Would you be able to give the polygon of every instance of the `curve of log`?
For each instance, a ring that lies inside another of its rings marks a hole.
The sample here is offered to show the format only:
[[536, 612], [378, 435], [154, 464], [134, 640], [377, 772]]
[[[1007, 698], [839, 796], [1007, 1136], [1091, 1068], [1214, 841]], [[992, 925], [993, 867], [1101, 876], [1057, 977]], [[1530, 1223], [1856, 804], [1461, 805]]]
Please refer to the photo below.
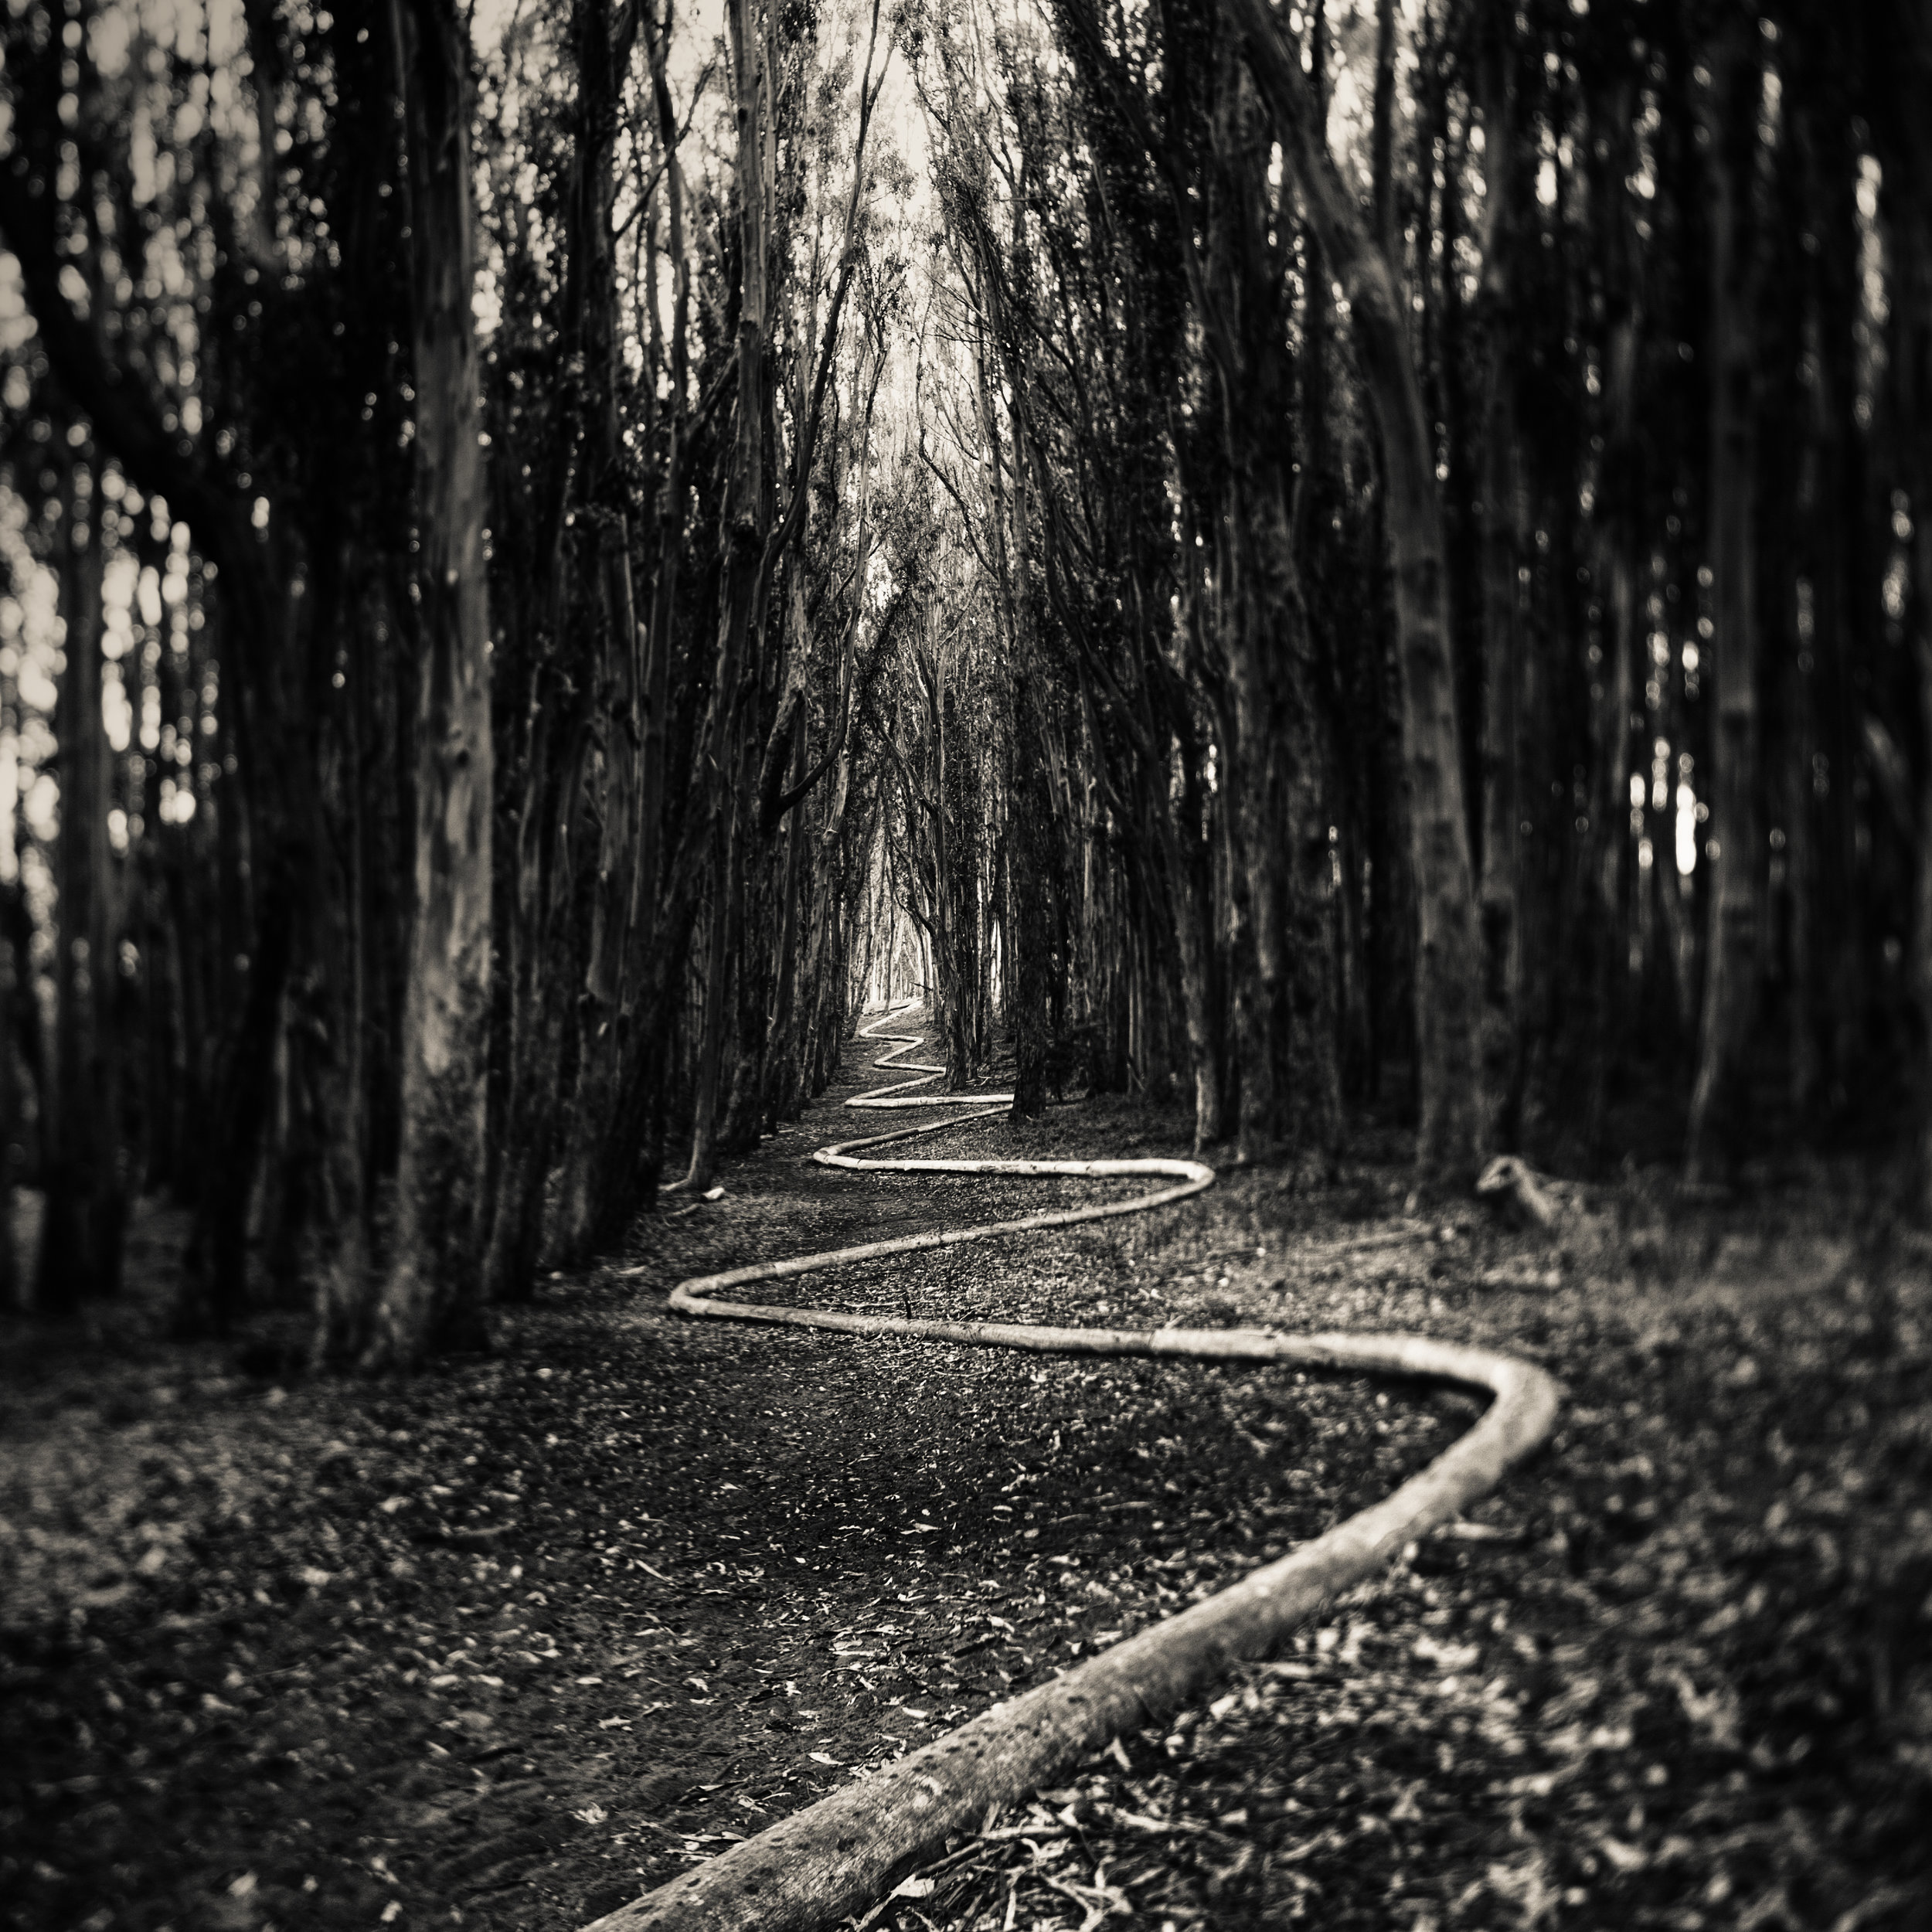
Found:
[[[1270, 1363], [1447, 1381], [1494, 1397], [1479, 1422], [1424, 1469], [1380, 1502], [1240, 1580], [786, 1819], [594, 1924], [595, 1932], [808, 1932], [864, 1910], [915, 1867], [981, 1828], [992, 1810], [1023, 1798], [1124, 1733], [1158, 1722], [1192, 1702], [1237, 1662], [1266, 1658], [1324, 1603], [1362, 1580], [1427, 1530], [1456, 1516], [1546, 1439], [1559, 1406], [1556, 1383], [1539, 1368], [1498, 1352], [1412, 1335], [1278, 1335], [1257, 1330], [1112, 1331], [862, 1315], [714, 1300], [730, 1288], [957, 1243], [1131, 1213], [1189, 1197], [1213, 1185], [1214, 1170], [1196, 1161], [963, 1161], [862, 1158], [852, 1153], [942, 1130], [972, 1114], [827, 1147], [813, 1158], [841, 1168], [893, 1172], [1163, 1177], [1178, 1184], [1134, 1199], [874, 1243], [691, 1279], [675, 1289], [668, 1305], [690, 1315], [1054, 1352]], [[877, 1068], [923, 1076], [846, 1102], [855, 1107], [943, 1104], [981, 1107], [1005, 1096], [905, 1097], [944, 1070], [894, 1063], [923, 1039], [879, 1035], [889, 1013], [862, 1036], [895, 1041]]]

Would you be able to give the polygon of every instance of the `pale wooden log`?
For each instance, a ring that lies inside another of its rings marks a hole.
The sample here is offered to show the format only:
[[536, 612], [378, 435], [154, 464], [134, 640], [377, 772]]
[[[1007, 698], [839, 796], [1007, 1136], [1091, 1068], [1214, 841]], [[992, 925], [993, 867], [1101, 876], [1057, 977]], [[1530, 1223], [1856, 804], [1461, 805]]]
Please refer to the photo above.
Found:
[[944, 1067], [902, 1060], [900, 1056], [924, 1043], [923, 1035], [883, 1035], [875, 1030], [886, 1022], [883, 1019], [860, 1031], [859, 1037], [893, 1042], [894, 1049], [873, 1063], [877, 1070], [897, 1069], [915, 1075], [906, 1080], [872, 1090], [870, 1094], [847, 1100], [845, 1105], [857, 1109], [877, 1109], [952, 1105], [985, 1107], [990, 1111], [1011, 1105], [1014, 1096], [1010, 1093], [946, 1095], [910, 1095], [906, 1090], [926, 1085], [944, 1074]]
[[873, 1243], [726, 1271], [680, 1284], [669, 1305], [694, 1315], [1049, 1352], [1291, 1363], [1320, 1369], [1442, 1379], [1488, 1392], [1495, 1399], [1475, 1428], [1386, 1498], [1242, 1580], [787, 1819], [596, 1923], [595, 1932], [806, 1932], [862, 1911], [906, 1872], [979, 1828], [990, 1807], [1022, 1798], [1123, 1733], [1158, 1722], [1196, 1699], [1236, 1663], [1271, 1655], [1299, 1624], [1433, 1526], [1453, 1519], [1546, 1439], [1557, 1410], [1557, 1385], [1539, 1368], [1493, 1351], [1413, 1336], [1276, 1335], [1256, 1330], [1114, 1331], [932, 1321], [761, 1306], [711, 1299], [719, 1291], [884, 1256], [1142, 1209], [1197, 1193], [1213, 1183], [1213, 1170], [1191, 1161], [979, 1162], [860, 1160], [845, 1152], [937, 1130], [929, 1125], [842, 1144], [816, 1157], [840, 1166], [895, 1170], [1175, 1177], [1182, 1185], [1133, 1199]]

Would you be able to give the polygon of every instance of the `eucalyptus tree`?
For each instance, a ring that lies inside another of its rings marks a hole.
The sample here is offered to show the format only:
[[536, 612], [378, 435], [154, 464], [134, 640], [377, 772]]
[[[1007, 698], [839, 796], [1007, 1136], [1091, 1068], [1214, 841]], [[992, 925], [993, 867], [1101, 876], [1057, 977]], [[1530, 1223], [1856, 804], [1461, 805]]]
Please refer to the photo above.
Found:
[[[121, 1219], [152, 1187], [192, 1209], [184, 1324], [230, 1322], [260, 1296], [308, 1297], [319, 1356], [400, 1365], [482, 1332], [485, 1302], [621, 1243], [671, 1160], [700, 1181], [828, 1077], [855, 998], [936, 979], [953, 1077], [979, 1073], [1009, 1028], [1024, 1113], [1066, 1072], [1096, 1087], [1191, 1094], [1196, 1138], [1322, 1171], [1349, 1100], [1415, 1107], [1422, 1171], [1453, 1182], [1491, 1145], [1598, 1160], [1637, 1145], [1640, 1087], [1699, 1181], [1723, 1181], [1774, 1141], [1932, 1120], [1932, 648], [1927, 641], [1928, 32], [1901, 0], [1834, 22], [1810, 6], [1435, 0], [1417, 12], [1184, 0], [1124, 9], [975, 0], [837, 15], [732, 0], [716, 46], [662, 5], [518, 10], [481, 49], [443, 0], [310, 10], [296, 0], [29, 0], [0, 22], [0, 1104], [16, 1180], [46, 1189], [38, 1306], [112, 1291]], [[917, 91], [932, 196], [887, 143], [889, 71]]]
[[[365, 814], [347, 747], [393, 711], [393, 685], [371, 636], [395, 621], [386, 582], [407, 471], [379, 445], [335, 434], [365, 408], [394, 428], [393, 256], [397, 224], [391, 140], [358, 138], [366, 111], [379, 121], [391, 44], [384, 17], [351, 10], [297, 38], [278, 21], [215, 8], [175, 27], [132, 4], [94, 9], [60, 26], [44, 9], [11, 13], [7, 23], [8, 152], [0, 165], [0, 233], [18, 267], [32, 326], [19, 367], [41, 420], [58, 424], [116, 512], [115, 546], [151, 592], [110, 596], [106, 611], [131, 612], [124, 633], [74, 615], [74, 636], [100, 638], [148, 757], [165, 730], [184, 757], [176, 778], [120, 774], [129, 862], [161, 846], [163, 877], [187, 842], [169, 835], [203, 808], [214, 824], [213, 891], [204, 897], [177, 873], [161, 921], [95, 965], [155, 996], [173, 978], [182, 1013], [198, 1019], [181, 1072], [205, 1107], [194, 1124], [206, 1158], [174, 1173], [196, 1208], [191, 1318], [230, 1319], [243, 1304], [250, 1200], [262, 1179], [278, 1213], [315, 1233], [321, 1345], [352, 1351], [367, 1330], [362, 1134], [383, 1078], [359, 1049], [367, 1019], [389, 1009], [387, 986], [362, 970], [376, 943], [349, 881], [365, 860], [386, 872], [392, 850], [380, 814]], [[298, 103], [324, 73], [343, 87], [325, 139]], [[99, 1123], [121, 1161], [130, 1122], [118, 1108]], [[298, 359], [308, 371], [303, 407], [280, 375]], [[219, 949], [200, 943], [211, 898], [219, 910]], [[163, 973], [158, 935], [170, 928], [176, 973]], [[83, 836], [92, 815], [75, 795], [73, 835]], [[206, 725], [217, 757], [197, 757]], [[279, 1077], [291, 1104], [271, 1106]]]
[[964, 64], [957, 32], [933, 36], [933, 99], [963, 298], [977, 319], [979, 467], [990, 481], [989, 562], [1002, 583], [1012, 659], [1030, 702], [1015, 718], [1015, 746], [1053, 740], [1059, 756], [1019, 755], [1022, 770], [1049, 774], [1066, 930], [1082, 1023], [1102, 1041], [1131, 1045], [1087, 1054], [1096, 1077], [1124, 1060], [1148, 1085], [1186, 1066], [1203, 1141], [1237, 1126], [1246, 1155], [1287, 1145], [1323, 1162], [1338, 1125], [1327, 903], [1330, 860], [1311, 641], [1291, 539], [1287, 210], [1277, 209], [1256, 107], [1213, 16], [1145, 16], [1113, 37], [1090, 9], [1056, 9], [1065, 58], [1018, 29], [983, 32], [1001, 87], [991, 114], [974, 111], [984, 80]]
[[[1422, 1170], [1453, 1182], [1498, 1144], [1604, 1154], [1635, 1064], [1675, 1089], [1696, 1175], [1721, 1178], [1761, 1135], [1765, 1080], [1782, 1081], [1800, 1131], [1912, 1010], [1876, 963], [1917, 946], [1902, 910], [1918, 872], [1919, 682], [1906, 643], [1920, 617], [1914, 423], [1921, 148], [1899, 104], [1926, 56], [1913, 21], [1831, 42], [1806, 9], [1438, 6], [1417, 18], [1172, 5], [1109, 14], [1064, 0], [1048, 14], [968, 6], [911, 14], [969, 366], [955, 378], [941, 465], [994, 584], [1011, 667], [1051, 666], [1078, 725], [1015, 771], [1054, 774], [1029, 824], [1052, 824], [1063, 923], [1097, 874], [1122, 880], [1124, 930], [1159, 932], [1161, 1003], [1185, 1012], [1201, 1136], [1319, 1145], [1335, 1116], [1331, 1058], [1358, 1084], [1404, 1043], [1390, 994], [1411, 987]], [[1080, 1018], [1107, 1030], [1116, 981], [1073, 939], [1063, 969]]]
[[1363, 379], [1378, 421], [1388, 498], [1387, 529], [1395, 580], [1404, 762], [1419, 925], [1417, 982], [1420, 1169], [1430, 1176], [1471, 1179], [1485, 1145], [1478, 1077], [1477, 946], [1475, 893], [1451, 648], [1447, 558], [1434, 437], [1423, 402], [1396, 269], [1339, 171], [1297, 46], [1267, 0], [1225, 0], [1322, 256], [1348, 304]]
[[379, 1366], [411, 1366], [447, 1343], [474, 1343], [484, 1335], [481, 1276], [488, 1226], [479, 1181], [485, 1170], [485, 1089], [490, 981], [493, 751], [480, 386], [473, 315], [475, 242], [468, 137], [471, 126], [468, 46], [451, 0], [397, 0], [396, 30], [406, 119], [417, 507], [421, 524], [413, 802], [415, 889], [404, 1010], [402, 1105], [393, 1253], [378, 1307], [369, 1357]]
[[[774, 594], [809, 515], [811, 484], [847, 302], [869, 243], [869, 138], [889, 56], [875, 3], [866, 24], [849, 144], [849, 175], [836, 219], [821, 202], [817, 219], [794, 233], [792, 218], [814, 159], [821, 192], [828, 188], [834, 122], [821, 105], [815, 129], [808, 125], [815, 80], [812, 40], [802, 19], [756, 0], [731, 0], [727, 9], [730, 70], [736, 140], [733, 181], [737, 279], [731, 447], [718, 527], [720, 582], [716, 648], [699, 752], [726, 779], [709, 790], [706, 830], [709, 906], [688, 1185], [708, 1185], [716, 1156], [723, 1105], [728, 991], [741, 903], [736, 887], [767, 739], [753, 730], [752, 699], [764, 675], [781, 662], [787, 605]], [[792, 382], [782, 381], [776, 352], [781, 336], [790, 349]], [[780, 179], [781, 154], [791, 172]]]

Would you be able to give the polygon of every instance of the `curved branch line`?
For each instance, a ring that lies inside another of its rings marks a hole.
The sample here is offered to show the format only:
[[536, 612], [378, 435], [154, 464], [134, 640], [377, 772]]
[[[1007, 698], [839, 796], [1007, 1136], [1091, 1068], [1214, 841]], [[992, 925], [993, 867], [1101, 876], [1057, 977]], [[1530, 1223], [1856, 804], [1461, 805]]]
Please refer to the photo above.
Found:
[[[888, 1035], [876, 1030], [892, 1018], [890, 1013], [860, 1031], [859, 1037], [892, 1043], [891, 1049], [874, 1062], [875, 1071], [894, 1070], [913, 1074], [914, 1077], [893, 1084], [880, 1087], [845, 1101], [846, 1107], [859, 1110], [947, 1105], [978, 1107], [989, 1114], [1012, 1103], [1015, 1096], [1012, 1093], [907, 1097], [907, 1090], [926, 1085], [944, 1074], [945, 1069], [931, 1063], [904, 1060], [903, 1056], [925, 1043], [923, 1034]], [[957, 1124], [965, 1115], [937, 1124]]]
[[1322, 1604], [1371, 1573], [1428, 1529], [1457, 1515], [1547, 1438], [1558, 1408], [1558, 1386], [1543, 1370], [1507, 1354], [1413, 1335], [1277, 1335], [1257, 1330], [1117, 1331], [944, 1321], [774, 1307], [712, 1299], [719, 1291], [892, 1255], [1133, 1213], [1188, 1198], [1213, 1185], [1214, 1170], [1192, 1160], [977, 1161], [858, 1158], [852, 1151], [910, 1139], [1000, 1110], [985, 1104], [1010, 1096], [906, 1096], [944, 1070], [902, 1060], [923, 1037], [880, 1034], [890, 1012], [861, 1032], [893, 1043], [876, 1066], [917, 1076], [846, 1102], [855, 1108], [927, 1105], [978, 1107], [978, 1112], [835, 1145], [814, 1154], [819, 1163], [856, 1170], [1094, 1177], [1158, 1175], [1179, 1183], [1134, 1199], [870, 1243], [696, 1277], [678, 1286], [668, 1305], [685, 1315], [1051, 1352], [1263, 1362], [1448, 1381], [1494, 1396], [1477, 1425], [1392, 1495], [1226, 1588], [798, 1813], [594, 1924], [600, 1932], [807, 1932], [866, 1909], [908, 1871], [983, 1828], [992, 1811], [1026, 1797], [1125, 1731], [1146, 1726], [1193, 1701], [1238, 1662], [1267, 1657]]

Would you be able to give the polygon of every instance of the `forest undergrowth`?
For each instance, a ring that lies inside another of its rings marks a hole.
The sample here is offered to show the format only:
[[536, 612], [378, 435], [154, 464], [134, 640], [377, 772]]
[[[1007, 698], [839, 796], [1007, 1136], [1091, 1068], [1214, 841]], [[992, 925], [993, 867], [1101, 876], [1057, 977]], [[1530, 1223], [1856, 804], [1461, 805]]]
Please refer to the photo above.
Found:
[[[496, 1351], [389, 1383], [250, 1374], [233, 1346], [157, 1347], [131, 1311], [87, 1338], [15, 1335], [0, 1372], [0, 1910], [20, 1932], [247, 1932], [383, 1925], [577, 1926], [1101, 1645], [1143, 1627], [1385, 1493], [1468, 1425], [1472, 1402], [1394, 1385], [754, 1331], [667, 1315], [668, 1287], [705, 1267], [1026, 1209], [1098, 1185], [832, 1175], [805, 1156], [849, 1128], [824, 1104], [723, 1175], [725, 1192], [649, 1223], [631, 1265], [549, 1282], [539, 1304], [505, 1315]], [[1121, 1743], [902, 1887], [871, 1923], [903, 1927], [1250, 1925], [1881, 1928], [1913, 1923], [1932, 1874], [1922, 1823], [1932, 1806], [1932, 1295], [1925, 1252], [1839, 1190], [1786, 1189], [1727, 1207], [1684, 1206], [1641, 1177], [1577, 1197], [1556, 1240], [1509, 1231], [1478, 1209], [1409, 1213], [1400, 1160], [1365, 1141], [1335, 1186], [1310, 1191], [1264, 1166], [1171, 1211], [790, 1284], [801, 1301], [1075, 1322], [1409, 1329], [1510, 1348], [1558, 1374], [1568, 1396], [1553, 1444], [1488, 1501], [1174, 1726]], [[1056, 1110], [1038, 1126], [960, 1125], [927, 1145], [1053, 1155], [1185, 1151], [1179, 1116], [1099, 1101]]]

